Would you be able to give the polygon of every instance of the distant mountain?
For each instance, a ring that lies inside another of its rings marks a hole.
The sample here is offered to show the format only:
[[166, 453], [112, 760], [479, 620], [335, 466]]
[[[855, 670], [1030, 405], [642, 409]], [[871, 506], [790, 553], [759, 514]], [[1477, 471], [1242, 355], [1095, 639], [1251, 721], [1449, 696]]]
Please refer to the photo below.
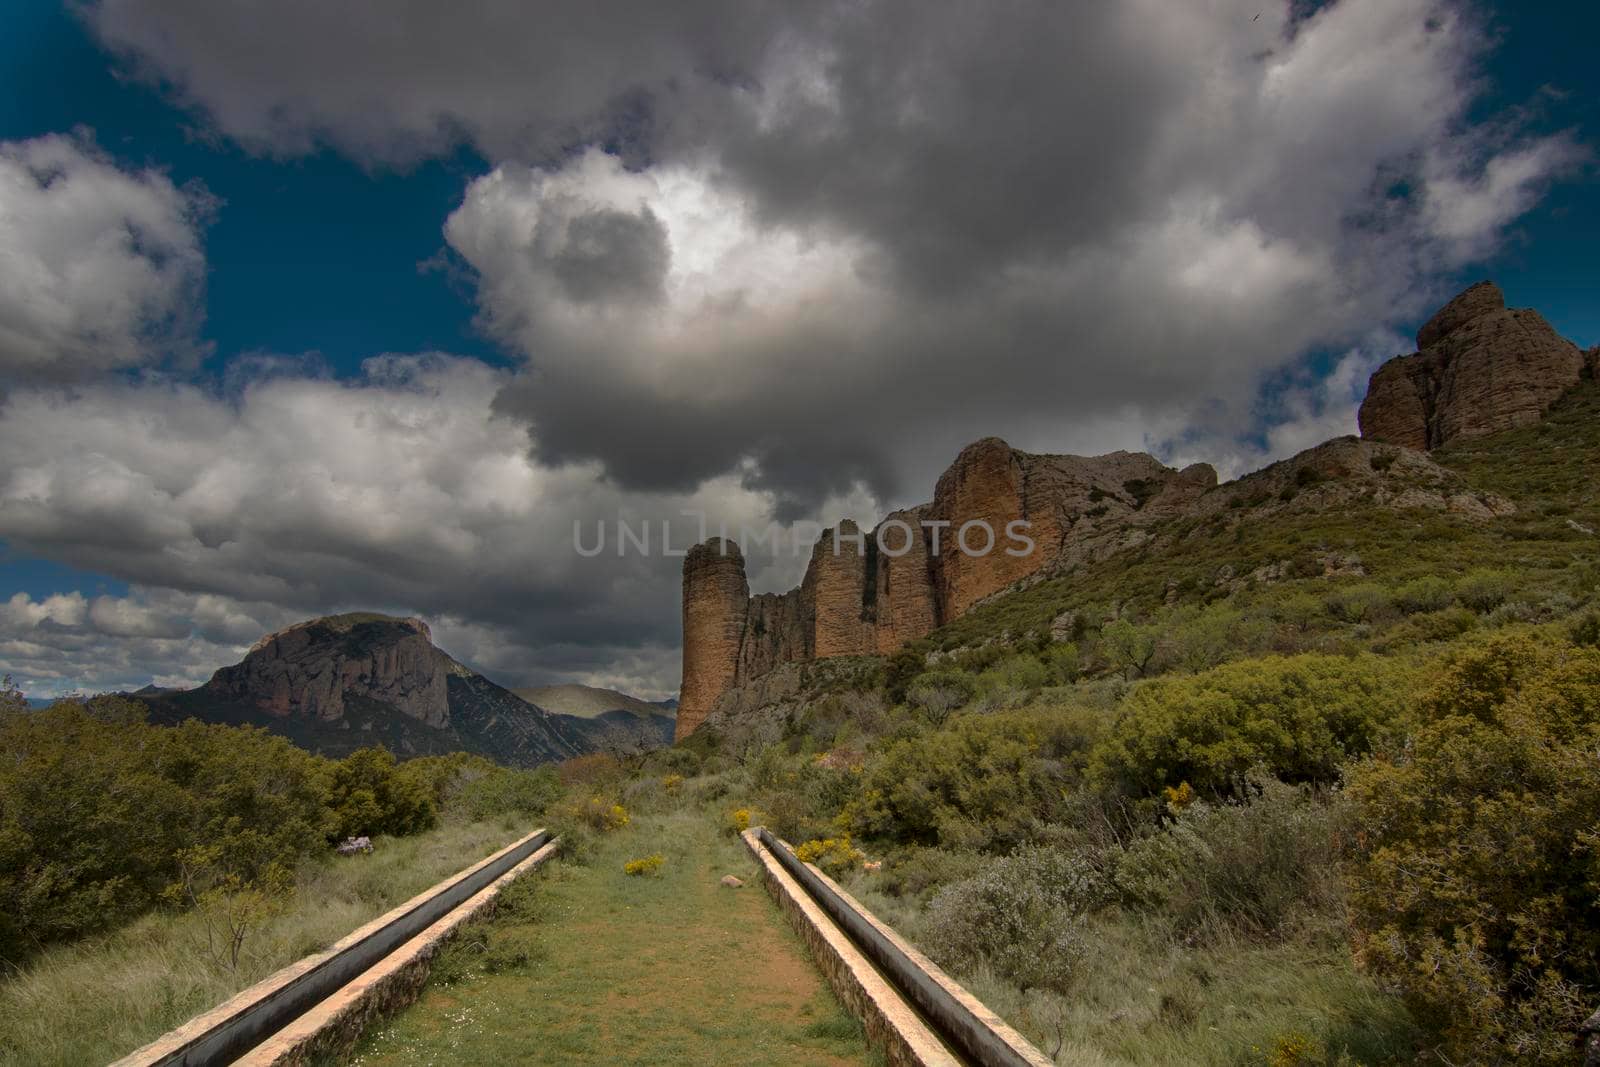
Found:
[[553, 712], [584, 718], [595, 718], [608, 711], [623, 710], [645, 717], [662, 714], [667, 710], [659, 703], [649, 702], [614, 690], [574, 684], [521, 688], [513, 690], [519, 697]]
[[[616, 724], [605, 717], [592, 719], [552, 713], [469, 669], [432, 644], [430, 630], [421, 619], [354, 613], [309, 620], [261, 638], [240, 663], [219, 669], [208, 683], [196, 689], [132, 693], [150, 706], [152, 721], [174, 723], [190, 718], [219, 723], [260, 725], [311, 750], [334, 756], [379, 743], [401, 756], [470, 751], [509, 765], [532, 766], [594, 751], [617, 742]], [[638, 734], [653, 741], [659, 731]]]
[[670, 744], [675, 730], [676, 699], [659, 702], [649, 702], [614, 690], [574, 684], [514, 689], [519, 697], [555, 713], [592, 721], [607, 728], [609, 732], [608, 741], [624, 742], [629, 733], [659, 738], [662, 744]]

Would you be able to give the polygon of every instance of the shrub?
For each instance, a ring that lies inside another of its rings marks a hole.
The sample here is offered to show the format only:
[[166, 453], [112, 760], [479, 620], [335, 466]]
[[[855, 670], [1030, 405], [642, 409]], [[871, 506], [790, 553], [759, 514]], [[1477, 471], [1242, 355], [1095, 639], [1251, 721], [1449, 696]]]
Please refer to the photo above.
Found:
[[658, 852], [645, 857], [627, 861], [623, 866], [624, 874], [631, 876], [654, 876], [658, 875], [664, 863], [664, 856]]
[[1325, 598], [1324, 604], [1329, 614], [1337, 620], [1352, 624], [1371, 622], [1390, 607], [1390, 598], [1382, 587], [1372, 583], [1361, 583], [1334, 591]]
[[1039, 989], [1066, 995], [1072, 989], [1086, 953], [1083, 916], [1105, 901], [1107, 887], [1097, 868], [1078, 855], [1058, 849], [1029, 849], [989, 864], [977, 874], [939, 890], [928, 907], [923, 943], [933, 947], [937, 961], [953, 970], [969, 973], [984, 964], [1025, 990]]
[[1231, 663], [1196, 676], [1161, 678], [1144, 683], [1127, 695], [1107, 737], [1094, 753], [1094, 773], [1099, 783], [1133, 796], [1153, 796], [1165, 786], [1186, 781], [1206, 795], [1239, 793], [1254, 766], [1289, 782], [1334, 783], [1346, 758], [1367, 752], [1379, 731], [1401, 713], [1409, 676], [1403, 668], [1374, 656], [1346, 657], [1306, 654]]
[[1454, 599], [1454, 591], [1450, 583], [1442, 578], [1430, 575], [1407, 582], [1398, 589], [1394, 596], [1394, 605], [1407, 615], [1440, 611], [1451, 605]]
[[555, 771], [547, 767], [531, 770], [518, 770], [496, 767], [487, 773], [477, 776], [462, 786], [454, 806], [468, 819], [481, 820], [503, 815], [540, 816], [561, 798], [563, 790]]
[[1062, 686], [1070, 685], [1077, 681], [1081, 674], [1081, 666], [1078, 646], [1070, 641], [1050, 646], [1042, 655], [1042, 661], [1047, 669], [1049, 683]]
[[328, 763], [258, 729], [188, 723], [172, 728], [145, 724], [142, 706], [111, 697], [84, 702], [65, 701], [43, 711], [0, 714], [0, 889], [0, 961], [17, 962], [42, 945], [113, 927], [154, 906], [168, 887], [181, 880], [180, 849], [207, 848], [205, 883], [195, 895], [220, 886], [269, 886], [307, 855], [324, 847], [330, 819], [325, 794]]
[[927, 845], [963, 848], [1001, 847], [1023, 841], [1034, 823], [1047, 820], [1064, 805], [1067, 790], [1079, 780], [1091, 744], [1100, 729], [1097, 717], [1083, 711], [1027, 710], [958, 718], [949, 728], [890, 743], [849, 783], [853, 791], [840, 817], [857, 835]]
[[724, 827], [736, 836], [744, 833], [752, 824], [752, 811], [747, 806], [729, 811], [726, 815], [724, 822]]
[[853, 846], [849, 834], [836, 837], [810, 840], [798, 846], [794, 853], [801, 861], [815, 865], [834, 877], [838, 877], [861, 866], [865, 859], [865, 854]]
[[942, 671], [926, 674], [919, 678], [907, 689], [907, 701], [921, 712], [924, 718], [934, 725], [942, 725], [952, 712], [968, 703], [974, 695], [976, 684], [972, 676], [962, 671]]
[[624, 771], [619, 760], [615, 756], [604, 753], [592, 753], [567, 760], [558, 765], [557, 772], [561, 783], [568, 788], [592, 789], [618, 781], [623, 777]]
[[1593, 903], [1600, 858], [1600, 714], [1600, 651], [1501, 636], [1451, 655], [1417, 706], [1417, 724], [1404, 746], [1375, 756], [1355, 768], [1349, 788], [1363, 832], [1353, 880], [1352, 909], [1358, 959], [1378, 977], [1400, 991], [1416, 1016], [1440, 1034], [1454, 1063], [1571, 1063], [1573, 1031], [1600, 997], [1592, 962], [1600, 955], [1600, 924]]
[[1505, 601], [1512, 586], [1510, 577], [1499, 571], [1477, 569], [1470, 572], [1456, 585], [1456, 596], [1462, 605], [1480, 614], [1485, 614], [1493, 610]]
[[603, 833], [613, 832], [627, 826], [631, 819], [626, 809], [621, 805], [601, 796], [595, 795], [573, 802], [564, 813], [592, 831]]
[[333, 765], [328, 788], [328, 803], [333, 812], [333, 823], [328, 832], [329, 841], [337, 841], [350, 837], [383, 834], [404, 835], [432, 828], [438, 822], [432, 784], [424, 774], [397, 764], [393, 755], [383, 748], [359, 749]]
[[1600, 647], [1600, 613], [1591, 612], [1573, 626], [1571, 634], [1572, 642], [1577, 646]]
[[883, 869], [882, 886], [889, 895], [918, 897], [942, 886], [973, 876], [982, 868], [986, 861], [982, 854], [912, 846], [887, 863]]
[[1175, 816], [1164, 830], [1133, 842], [1118, 859], [1114, 879], [1129, 903], [1163, 916], [1182, 936], [1204, 930], [1232, 930], [1255, 936], [1276, 936], [1287, 919], [1304, 907], [1324, 904], [1338, 894], [1338, 838], [1342, 807], [1331, 797], [1256, 775], [1251, 782], [1251, 798], [1218, 804], [1183, 799], [1182, 788], [1168, 791], [1168, 810]]

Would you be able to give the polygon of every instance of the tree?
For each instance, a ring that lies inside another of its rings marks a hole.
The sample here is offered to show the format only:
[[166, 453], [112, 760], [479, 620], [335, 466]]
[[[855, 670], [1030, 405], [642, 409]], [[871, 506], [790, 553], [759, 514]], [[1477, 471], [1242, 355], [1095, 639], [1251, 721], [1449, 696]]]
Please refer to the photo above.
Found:
[[627, 771], [631, 773], [641, 767], [647, 754], [661, 747], [661, 738], [654, 726], [642, 719], [630, 715], [629, 721], [615, 721], [608, 723], [598, 736], [595, 743], [599, 751], [610, 756]]
[[1351, 901], [1358, 961], [1402, 994], [1415, 1015], [1441, 1035], [1449, 1063], [1574, 1063], [1574, 1032], [1600, 999], [1594, 961], [1600, 957], [1600, 917], [1593, 906], [1600, 869], [1600, 650], [1502, 637], [1453, 655], [1416, 708], [1417, 723], [1403, 743], [1362, 763], [1352, 773], [1349, 788], [1362, 827]]
[[0, 714], [27, 711], [27, 706], [25, 695], [15, 686], [12, 674], [6, 673], [0, 679]]
[[1153, 627], [1136, 625], [1125, 619], [1118, 618], [1102, 627], [1100, 638], [1103, 653], [1111, 664], [1125, 671], [1129, 679], [1142, 676], [1153, 659], [1158, 647], [1157, 634]]
[[938, 727], [943, 725], [952, 712], [965, 705], [974, 696], [975, 682], [969, 674], [957, 671], [942, 671], [924, 675], [911, 685], [907, 693], [908, 702], [920, 710], [925, 719], [933, 726]]

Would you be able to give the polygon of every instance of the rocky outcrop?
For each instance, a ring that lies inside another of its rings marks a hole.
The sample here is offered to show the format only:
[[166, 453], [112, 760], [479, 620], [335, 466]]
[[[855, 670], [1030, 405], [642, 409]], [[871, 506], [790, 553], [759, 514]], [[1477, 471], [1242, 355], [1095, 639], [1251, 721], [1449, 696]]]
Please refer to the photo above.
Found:
[[240, 663], [219, 669], [207, 684], [196, 689], [140, 693], [154, 722], [171, 724], [194, 718], [210, 723], [259, 725], [311, 750], [338, 757], [361, 747], [383, 745], [400, 757], [470, 751], [510, 765], [532, 766], [613, 746], [622, 731], [641, 747], [656, 747], [670, 734], [670, 718], [654, 715], [648, 722], [625, 710], [591, 718], [553, 715], [466, 667], [432, 644], [428, 626], [420, 619], [358, 613], [311, 620], [261, 638]]
[[1583, 375], [1587, 358], [1576, 346], [1560, 337], [1538, 313], [1530, 309], [1507, 309], [1500, 289], [1487, 280], [1470, 287], [1437, 312], [1417, 333], [1418, 352], [1389, 360], [1373, 374], [1358, 416], [1363, 437], [1427, 451], [1457, 440], [1478, 437], [1538, 422], [1548, 408]]
[[687, 551], [683, 567], [683, 679], [675, 736], [682, 740], [700, 724], [718, 695], [732, 684], [741, 662], [741, 646], [750, 612], [749, 590], [739, 546], [731, 540], [716, 537]]
[[728, 690], [772, 674], [784, 665], [841, 656], [889, 654], [994, 595], [1055, 565], [1098, 557], [1122, 547], [1127, 532], [1182, 512], [1216, 485], [1216, 473], [1203, 463], [1178, 472], [1143, 454], [1122, 452], [1096, 457], [1034, 455], [1016, 450], [996, 437], [968, 446], [938, 481], [932, 503], [891, 514], [870, 531], [846, 519], [816, 542], [802, 585], [787, 593], [749, 597], [742, 556], [735, 544], [717, 538], [690, 551], [684, 565], [684, 669], [677, 737], [692, 734]]
[[273, 717], [309, 717], [328, 722], [342, 719], [350, 699], [363, 698], [386, 704], [430, 727], [443, 727], [449, 723], [447, 659], [433, 646], [428, 626], [420, 619], [348, 614], [312, 620], [266, 636], [256, 643], [241, 663], [218, 670], [204, 688], [217, 699], [250, 704]]

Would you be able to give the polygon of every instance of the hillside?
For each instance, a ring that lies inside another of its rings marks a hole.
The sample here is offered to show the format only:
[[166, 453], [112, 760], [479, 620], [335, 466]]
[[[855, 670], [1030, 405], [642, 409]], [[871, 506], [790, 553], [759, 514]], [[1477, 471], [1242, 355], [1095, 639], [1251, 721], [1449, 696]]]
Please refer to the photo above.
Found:
[[[1451, 301], [1419, 332], [1420, 354], [1398, 357], [1373, 375], [1374, 390], [1419, 359], [1448, 381], [1428, 395], [1436, 449], [1430, 453], [1374, 438], [1338, 438], [1220, 486], [1198, 466], [1179, 472], [1125, 452], [1102, 457], [1033, 456], [993, 438], [968, 447], [939, 481], [934, 504], [899, 515], [935, 512], [954, 524], [981, 518], [999, 530], [1014, 516], [1028, 515], [1037, 548], [987, 569], [991, 557], [884, 558], [869, 534], [861, 552], [847, 536], [836, 555], [825, 531], [800, 589], [748, 598], [737, 545], [701, 545], [685, 559], [684, 736], [698, 721], [736, 719], [770, 698], [790, 706], [799, 674], [778, 669], [844, 656], [893, 656], [896, 689], [939, 658], [982, 666], [1011, 648], [1075, 640], [1118, 617], [1145, 628], [1164, 645], [1135, 673], [1142, 676], [1193, 654], [1175, 648], [1229, 616], [1216, 656], [1338, 647], [1380, 647], [1427, 626], [1447, 629], [1464, 621], [1310, 609], [1305, 598], [1365, 585], [1481, 570], [1480, 582], [1501, 587], [1529, 618], [1560, 614], [1562, 601], [1540, 608], [1538, 596], [1572, 595], [1572, 557], [1598, 528], [1593, 503], [1595, 350], [1585, 354], [1553, 335], [1534, 311], [1505, 311], [1497, 289], [1484, 282]], [[921, 623], [884, 638], [884, 619], [905, 619], [907, 559], [932, 573]], [[1371, 397], [1363, 407], [1364, 425], [1399, 425], [1399, 416]], [[842, 627], [866, 626], [877, 636], [844, 644], [827, 638]], [[1509, 383], [1503, 409], [1484, 382]], [[1536, 396], [1521, 384], [1535, 371], [1546, 381]], [[1122, 478], [1140, 463], [1144, 478]], [[954, 600], [939, 590], [964, 589]]]
[[[1595, 349], [1579, 359], [1478, 286], [1423, 330], [1418, 350], [1373, 375], [1386, 395], [1362, 407], [1367, 437], [1336, 439], [1151, 515], [1138, 495], [1100, 486], [1100, 528], [886, 654], [798, 655], [747, 675], [750, 623], [779, 598], [738, 600], [739, 557], [706, 550], [685, 563], [686, 593], [701, 594], [696, 621], [741, 651], [704, 722], [677, 747], [729, 782], [731, 804], [795, 844], [1060, 1062], [1120, 1064], [1577, 1064], [1576, 1032], [1600, 1002], [1592, 883], [1600, 810], [1600, 386]], [[1026, 478], [1019, 497], [999, 478], [988, 506], [1044, 502]], [[1416, 391], [1417, 405], [1384, 410], [1398, 396], [1397, 373]], [[1025, 472], [1064, 466], [1021, 455], [1004, 465]], [[1378, 438], [1397, 426], [1427, 450]]]
[[512, 691], [519, 697], [555, 713], [582, 718], [596, 718], [608, 712], [620, 710], [646, 718], [659, 715], [670, 716], [670, 710], [659, 704], [646, 701], [615, 690], [575, 684], [519, 688]]
[[[151, 708], [152, 722], [175, 723], [191, 717], [207, 722], [261, 726], [315, 752], [338, 757], [365, 746], [382, 745], [401, 757], [469, 752], [514, 766], [533, 766], [591, 752], [611, 742], [612, 722], [552, 713], [465, 667], [432, 644], [428, 625], [418, 619], [355, 613], [309, 620], [261, 638], [240, 663], [219, 669], [208, 683], [194, 690], [134, 694]], [[655, 732], [639, 731], [640, 743], [655, 743]]]

